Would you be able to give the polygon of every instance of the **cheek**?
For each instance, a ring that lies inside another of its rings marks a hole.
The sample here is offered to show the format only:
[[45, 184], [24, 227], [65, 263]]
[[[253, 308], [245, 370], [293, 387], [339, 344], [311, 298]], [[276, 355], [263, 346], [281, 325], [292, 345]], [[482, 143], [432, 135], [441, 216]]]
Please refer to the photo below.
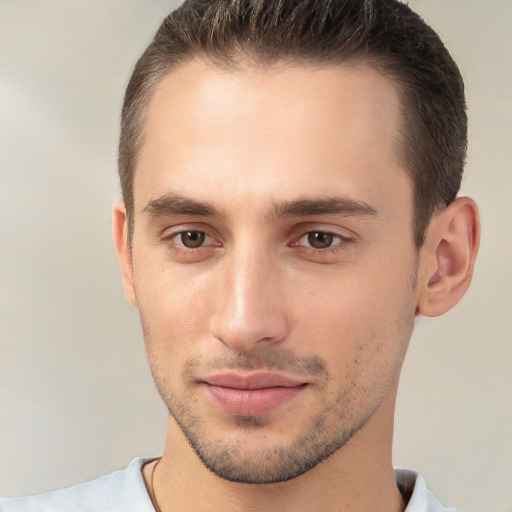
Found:
[[393, 268], [388, 268], [387, 272], [375, 271], [358, 272], [355, 268], [346, 273], [340, 272], [336, 279], [332, 279], [321, 294], [312, 292], [304, 294], [300, 308], [301, 312], [303, 336], [308, 341], [310, 348], [331, 365], [333, 374], [343, 372], [346, 379], [352, 380], [356, 374], [364, 372], [369, 380], [390, 368], [401, 364], [414, 326], [414, 265], [407, 274], [403, 269], [411, 265], [409, 261], [402, 266], [401, 271], [393, 273]]
[[171, 400], [170, 391], [183, 392], [183, 372], [191, 358], [197, 354], [198, 342], [207, 338], [206, 326], [209, 313], [209, 306], [206, 300], [198, 300], [203, 294], [202, 287], [192, 279], [184, 280], [175, 272], [171, 272], [160, 265], [148, 266], [135, 273], [135, 284], [138, 306], [149, 365], [157, 386], [166, 403]]
[[205, 336], [207, 329], [209, 316], [211, 309], [211, 302], [215, 298], [208, 290], [205, 280], [191, 274], [186, 274], [181, 270], [159, 262], [146, 259], [147, 263], [142, 266], [133, 265], [135, 269], [134, 276], [135, 286], [138, 308], [146, 330], [150, 330], [150, 337], [145, 334], [145, 338], [149, 338], [154, 346], [151, 348], [172, 357], [173, 353], [184, 354], [184, 347], [188, 346]]

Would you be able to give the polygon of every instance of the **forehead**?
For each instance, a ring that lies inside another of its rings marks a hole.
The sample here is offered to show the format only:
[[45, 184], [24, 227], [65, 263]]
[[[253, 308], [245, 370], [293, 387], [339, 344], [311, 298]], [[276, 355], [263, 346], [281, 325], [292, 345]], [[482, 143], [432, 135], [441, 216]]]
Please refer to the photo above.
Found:
[[406, 172], [400, 168], [398, 150], [400, 116], [398, 87], [393, 82], [371, 67], [354, 64], [322, 66], [282, 64], [265, 67], [249, 67], [233, 70], [220, 69], [198, 60], [175, 69], [162, 80], [150, 101], [145, 119], [144, 138], [135, 175], [134, 191], [136, 205], [143, 206], [147, 200], [172, 192], [189, 195], [191, 188], [199, 200], [246, 198], [259, 197], [265, 201], [293, 200], [307, 192], [320, 196], [332, 195], [334, 186], [344, 195], [356, 195], [366, 202], [379, 200], [379, 195], [392, 193], [398, 182], [408, 182]]

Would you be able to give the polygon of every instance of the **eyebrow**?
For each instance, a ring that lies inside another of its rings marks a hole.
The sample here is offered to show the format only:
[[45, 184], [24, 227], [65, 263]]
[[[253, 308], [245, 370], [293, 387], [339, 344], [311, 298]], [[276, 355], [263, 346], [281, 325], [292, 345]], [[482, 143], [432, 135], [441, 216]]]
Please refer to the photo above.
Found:
[[220, 216], [218, 211], [211, 203], [199, 201], [177, 194], [169, 193], [157, 199], [153, 199], [148, 202], [143, 211], [155, 216], [178, 215], [213, 216]]
[[[307, 198], [284, 202], [273, 206], [270, 216], [279, 218], [288, 217], [299, 217], [315, 215], [336, 215], [366, 217], [375, 217], [379, 215], [376, 209], [364, 202], [345, 197], [326, 197], [321, 198]], [[159, 198], [150, 200], [145, 207], [144, 211], [154, 216], [187, 215], [210, 217], [220, 216], [220, 212], [211, 203], [200, 201], [174, 193], [169, 193]]]
[[278, 217], [308, 216], [311, 215], [325, 215], [362, 216], [375, 217], [379, 215], [376, 209], [364, 202], [345, 197], [327, 197], [329, 198], [305, 199], [301, 199], [289, 202], [284, 202], [274, 208], [274, 215]]

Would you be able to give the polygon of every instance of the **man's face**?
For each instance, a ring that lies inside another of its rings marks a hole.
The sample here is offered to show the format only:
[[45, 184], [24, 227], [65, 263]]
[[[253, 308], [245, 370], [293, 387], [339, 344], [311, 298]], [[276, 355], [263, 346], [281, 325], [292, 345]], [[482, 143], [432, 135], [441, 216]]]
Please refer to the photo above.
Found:
[[411, 183], [399, 162], [399, 98], [394, 83], [366, 66], [249, 68], [228, 73], [198, 61], [178, 68], [163, 80], [150, 103], [145, 126], [145, 138], [135, 173], [133, 252], [134, 286], [132, 297], [140, 312], [151, 369], [166, 405], [202, 461], [218, 475], [231, 480], [257, 483], [283, 481], [305, 472], [338, 450], [375, 415], [384, 399], [392, 396], [413, 326], [416, 307], [415, 275], [418, 257], [413, 244]]

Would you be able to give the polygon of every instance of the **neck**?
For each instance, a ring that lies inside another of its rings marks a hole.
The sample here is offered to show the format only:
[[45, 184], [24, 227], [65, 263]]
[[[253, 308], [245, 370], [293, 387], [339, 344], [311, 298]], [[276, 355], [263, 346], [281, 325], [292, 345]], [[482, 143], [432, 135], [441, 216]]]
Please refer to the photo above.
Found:
[[406, 504], [397, 488], [391, 461], [391, 452], [395, 387], [388, 395], [365, 425], [341, 448], [327, 459], [302, 475], [285, 482], [274, 484], [243, 484], [227, 481], [213, 474], [202, 464], [173, 419], [169, 419], [167, 437], [163, 456], [153, 474], [154, 465], [145, 468], [144, 477], [160, 512], [207, 510], [211, 512], [230, 510], [259, 511], [271, 512], [276, 511], [300, 510], [305, 512], [321, 510], [325, 512], [356, 510], [360, 512], [403, 512]]

